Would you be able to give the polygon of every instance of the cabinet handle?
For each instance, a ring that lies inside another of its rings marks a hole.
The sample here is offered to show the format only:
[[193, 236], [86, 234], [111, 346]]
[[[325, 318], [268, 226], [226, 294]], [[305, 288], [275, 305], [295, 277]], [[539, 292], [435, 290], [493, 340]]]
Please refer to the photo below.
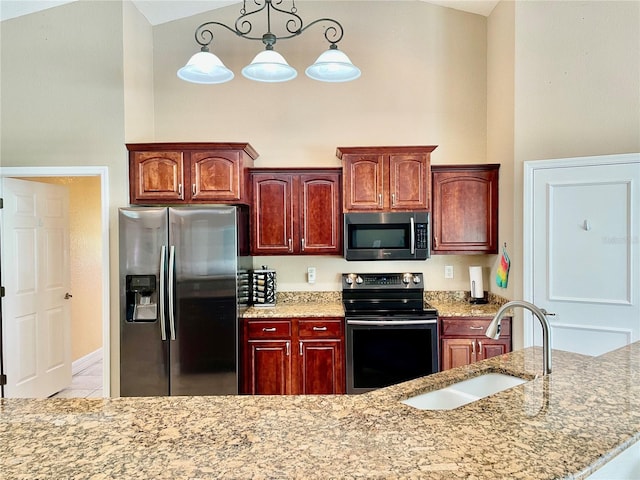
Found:
[[481, 326], [470, 326], [469, 328], [472, 330], [482, 330], [485, 328]]
[[382, 194], [378, 194], [379, 199], [378, 203], [381, 208], [383, 204], [382, 201]]
[[291, 253], [293, 251], [292, 246], [292, 240], [290, 237], [288, 240], [288, 251]]
[[192, 195], [194, 195], [195, 197], [196, 193], [196, 184], [192, 184]]
[[178, 192], [179, 196], [182, 196], [182, 184], [179, 184], [178, 187]]
[[262, 331], [265, 332], [275, 332], [277, 330], [276, 327], [263, 327]]
[[396, 201], [395, 200], [395, 194], [394, 192], [391, 196], [392, 202], [392, 206], [395, 206]]
[[301, 240], [301, 251], [303, 251], [304, 253], [305, 247], [305, 240], [303, 237]]
[[300, 356], [303, 356], [303, 343], [301, 340], [299, 343], [299, 352]]
[[481, 355], [482, 351], [482, 342], [480, 341], [478, 342], [479, 348], [479, 352]]
[[290, 354], [290, 343], [288, 340], [286, 343], [286, 356], [289, 356]]
[[434, 247], [438, 245], [438, 239], [437, 235], [434, 235]]
[[472, 341], [472, 355], [475, 355], [476, 354], [475, 345], [475, 341]]
[[327, 327], [325, 326], [315, 326], [311, 329], [313, 329], [313, 331], [326, 331], [327, 329]]

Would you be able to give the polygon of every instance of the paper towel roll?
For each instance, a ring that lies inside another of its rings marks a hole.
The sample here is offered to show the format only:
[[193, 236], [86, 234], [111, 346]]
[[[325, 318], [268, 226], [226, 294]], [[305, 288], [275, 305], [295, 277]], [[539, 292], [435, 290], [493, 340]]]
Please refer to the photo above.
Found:
[[470, 284], [471, 298], [484, 298], [484, 290], [483, 283], [482, 266], [470, 266], [469, 269]]

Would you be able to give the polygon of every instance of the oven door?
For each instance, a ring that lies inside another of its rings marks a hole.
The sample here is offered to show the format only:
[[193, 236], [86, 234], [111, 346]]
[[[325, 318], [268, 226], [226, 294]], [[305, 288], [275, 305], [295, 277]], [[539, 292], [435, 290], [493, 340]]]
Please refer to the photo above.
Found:
[[403, 317], [346, 317], [346, 377], [348, 394], [362, 393], [439, 372], [438, 359], [437, 318]]

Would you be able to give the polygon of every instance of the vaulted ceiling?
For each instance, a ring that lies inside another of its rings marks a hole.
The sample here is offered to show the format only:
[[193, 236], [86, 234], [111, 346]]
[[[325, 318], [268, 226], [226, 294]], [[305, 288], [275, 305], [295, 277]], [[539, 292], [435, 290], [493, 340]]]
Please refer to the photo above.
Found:
[[[224, 0], [132, 0], [139, 10], [153, 26], [181, 18], [187, 17], [214, 9], [234, 4], [238, 4], [242, 1]], [[0, 21], [13, 18], [60, 5], [77, 0], [0, 0]], [[488, 17], [499, 0], [419, 0]], [[351, 0], [355, 1], [390, 1], [388, 0]], [[300, 3], [308, 0], [296, 0]], [[342, 0], [324, 0], [328, 1], [344, 1]]]

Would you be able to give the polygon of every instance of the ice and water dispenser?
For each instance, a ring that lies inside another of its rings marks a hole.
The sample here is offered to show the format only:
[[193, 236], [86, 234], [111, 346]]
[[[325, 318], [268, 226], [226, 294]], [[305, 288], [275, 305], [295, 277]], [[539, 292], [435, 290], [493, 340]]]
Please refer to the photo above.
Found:
[[158, 316], [157, 292], [155, 275], [126, 275], [126, 303], [127, 305], [126, 318], [128, 322], [148, 322], [155, 321]]

